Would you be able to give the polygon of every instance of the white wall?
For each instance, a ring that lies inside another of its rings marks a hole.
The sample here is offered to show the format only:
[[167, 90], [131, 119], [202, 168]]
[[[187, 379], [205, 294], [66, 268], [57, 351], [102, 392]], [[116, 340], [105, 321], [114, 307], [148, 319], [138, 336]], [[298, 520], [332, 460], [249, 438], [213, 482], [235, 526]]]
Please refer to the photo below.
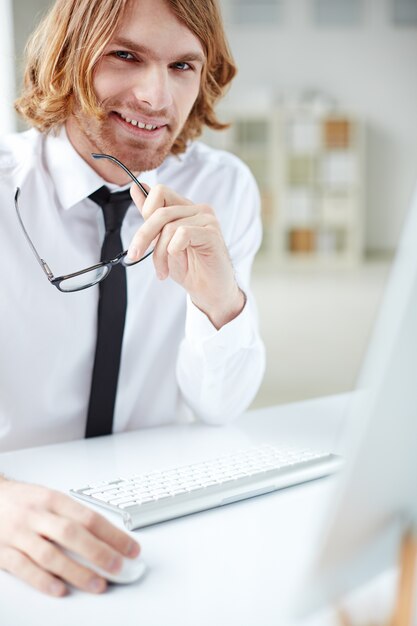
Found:
[[15, 129], [15, 118], [12, 103], [14, 98], [15, 80], [15, 67], [13, 38], [12, 19], [12, 5], [11, 0], [0, 0], [0, 95], [0, 134], [11, 132]]
[[[364, 0], [364, 19], [359, 27], [315, 27], [312, 17], [312, 0], [284, 0], [284, 19], [282, 25], [265, 29], [229, 26], [229, 38], [239, 69], [239, 75], [230, 95], [269, 90], [278, 93], [309, 89], [321, 90], [335, 98], [343, 108], [366, 120], [368, 127], [366, 244], [370, 250], [390, 250], [394, 248], [413, 186], [417, 179], [417, 27], [394, 27], [390, 20], [390, 0]], [[227, 18], [228, 0], [221, 0]]]

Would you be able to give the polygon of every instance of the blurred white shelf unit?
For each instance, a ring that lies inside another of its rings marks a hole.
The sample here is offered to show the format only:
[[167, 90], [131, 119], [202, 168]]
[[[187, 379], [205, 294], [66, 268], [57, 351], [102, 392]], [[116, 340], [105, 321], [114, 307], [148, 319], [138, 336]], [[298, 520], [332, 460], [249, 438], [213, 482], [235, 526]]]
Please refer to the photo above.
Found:
[[278, 191], [277, 218], [278, 240], [278, 255], [283, 262], [308, 262], [356, 265], [360, 261], [363, 253], [364, 225], [364, 133], [363, 124], [349, 115], [340, 114], [316, 118], [305, 113], [282, 114], [281, 166], [277, 178]]
[[221, 116], [232, 121], [232, 127], [223, 133], [209, 133], [204, 138], [208, 143], [235, 153], [248, 164], [258, 183], [261, 192], [264, 239], [258, 259], [283, 264], [299, 264], [351, 265], [361, 261], [363, 245], [364, 201], [364, 125], [347, 114], [336, 114], [317, 117], [305, 111], [287, 113], [282, 107], [272, 107], [267, 111], [230, 110]]

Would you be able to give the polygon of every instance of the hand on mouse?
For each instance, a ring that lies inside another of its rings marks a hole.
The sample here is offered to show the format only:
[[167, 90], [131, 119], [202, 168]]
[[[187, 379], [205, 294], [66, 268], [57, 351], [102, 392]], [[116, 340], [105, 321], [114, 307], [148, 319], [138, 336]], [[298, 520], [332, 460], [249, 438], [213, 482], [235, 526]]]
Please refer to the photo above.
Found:
[[68, 584], [90, 593], [100, 593], [106, 590], [107, 584], [106, 580], [91, 570], [72, 559], [63, 549], [69, 550], [109, 572], [117, 572], [122, 568], [123, 556], [134, 558], [140, 553], [140, 547], [129, 535], [114, 526], [100, 515], [59, 492], [39, 486], [0, 478], [0, 567], [21, 579], [40, 591], [53, 596], [65, 596], [68, 590]]

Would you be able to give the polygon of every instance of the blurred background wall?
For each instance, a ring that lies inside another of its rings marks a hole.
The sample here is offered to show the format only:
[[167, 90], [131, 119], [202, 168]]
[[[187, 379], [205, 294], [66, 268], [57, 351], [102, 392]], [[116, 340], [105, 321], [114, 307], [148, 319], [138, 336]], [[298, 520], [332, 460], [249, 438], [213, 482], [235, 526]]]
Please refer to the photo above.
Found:
[[[302, 93], [309, 90], [322, 92], [335, 99], [340, 106], [366, 122], [367, 139], [366, 170], [367, 174], [366, 245], [367, 250], [392, 250], [395, 246], [411, 191], [417, 176], [417, 2], [413, 0], [331, 0], [318, 2], [314, 0], [246, 1], [223, 0], [232, 46], [240, 70], [234, 89], [239, 98], [246, 93], [264, 97], [265, 92], [274, 95]], [[243, 7], [254, 6], [253, 12], [237, 9]], [[245, 14], [250, 24], [242, 23]], [[267, 17], [262, 21], [262, 11]]]
[[12, 4], [9, 0], [0, 0], [0, 65], [1, 69], [0, 74], [0, 133], [8, 132], [14, 128], [15, 122], [12, 106], [12, 102], [15, 94], [15, 58]]

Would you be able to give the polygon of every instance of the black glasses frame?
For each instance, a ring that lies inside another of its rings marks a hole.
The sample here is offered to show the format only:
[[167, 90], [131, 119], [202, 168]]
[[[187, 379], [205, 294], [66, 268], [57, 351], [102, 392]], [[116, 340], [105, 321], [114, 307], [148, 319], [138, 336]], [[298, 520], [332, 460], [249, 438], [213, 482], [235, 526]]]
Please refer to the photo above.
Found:
[[[113, 259], [101, 262], [89, 267], [73, 273], [66, 275], [55, 277], [45, 260], [41, 258], [24, 225], [21, 215], [18, 202], [20, 194], [20, 188], [17, 188], [15, 193], [14, 202], [17, 215], [20, 225], [28, 243], [34, 255], [48, 279], [50, 283], [63, 293], [69, 293], [83, 290], [91, 287], [105, 279], [109, 274], [112, 268], [116, 265], [120, 263], [126, 267], [131, 267], [139, 263], [151, 255], [155, 249], [153, 248], [137, 261], [130, 263], [126, 261], [128, 250], [122, 252]], [[66, 290], [61, 287], [62, 283], [70, 279], [99, 269], [105, 267], [106, 271], [90, 283], [76, 288]], [[93, 153], [92, 156], [96, 159], [109, 159], [123, 169], [140, 189], [146, 198], [149, 194], [144, 187], [130, 170], [120, 161], [117, 158], [110, 155]]]

